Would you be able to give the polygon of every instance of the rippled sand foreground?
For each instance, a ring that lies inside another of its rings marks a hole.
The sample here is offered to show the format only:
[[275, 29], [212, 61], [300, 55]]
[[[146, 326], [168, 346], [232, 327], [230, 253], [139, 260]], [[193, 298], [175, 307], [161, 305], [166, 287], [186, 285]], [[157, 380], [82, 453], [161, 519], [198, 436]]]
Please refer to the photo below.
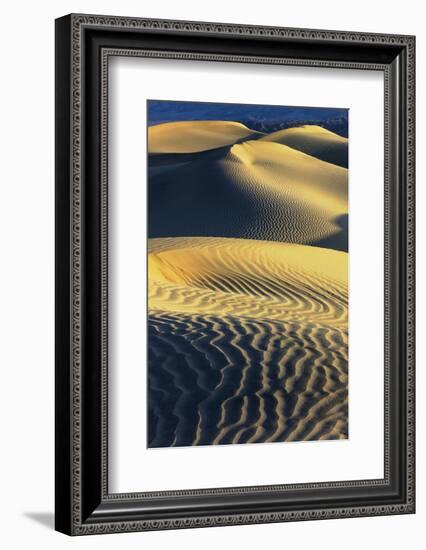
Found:
[[259, 240], [204, 237], [149, 238], [149, 447], [155, 447], [348, 438], [347, 409], [348, 369], [348, 322], [347, 253], [314, 246]]

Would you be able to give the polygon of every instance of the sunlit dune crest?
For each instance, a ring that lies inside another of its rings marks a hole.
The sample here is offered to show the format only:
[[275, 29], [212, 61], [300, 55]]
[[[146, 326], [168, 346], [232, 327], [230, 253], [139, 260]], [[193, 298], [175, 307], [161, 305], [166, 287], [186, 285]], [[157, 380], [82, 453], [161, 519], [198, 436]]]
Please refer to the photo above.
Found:
[[164, 153], [168, 154], [181, 153], [192, 153], [204, 151], [221, 147], [232, 144], [243, 138], [259, 133], [238, 122], [226, 121], [180, 121], [155, 125], [148, 128], [148, 153]]
[[295, 199], [299, 198], [314, 205], [319, 203], [323, 209], [334, 216], [347, 212], [347, 200], [348, 196], [347, 181], [347, 170], [330, 164], [287, 146], [273, 142], [253, 141], [248, 141], [241, 144], [234, 145], [230, 148], [229, 161], [238, 160], [246, 170], [258, 172], [258, 180], [263, 179], [271, 191], [284, 195], [293, 194]]
[[262, 141], [279, 143], [288, 146], [325, 161], [347, 168], [348, 166], [348, 139], [338, 135], [322, 127], [313, 125], [305, 125], [307, 126], [295, 127], [278, 131], [264, 136], [260, 138]]
[[342, 226], [340, 220], [347, 215], [348, 177], [346, 169], [320, 160], [282, 144], [260, 140], [248, 140], [219, 151], [202, 153], [196, 159], [175, 167], [170, 172], [154, 173], [150, 179], [149, 208], [151, 213], [150, 230], [151, 237], [184, 236], [208, 236], [249, 238], [326, 246], [345, 251], [347, 244], [347, 228]]
[[150, 373], [152, 388], [150, 438], [150, 447], [346, 438], [347, 431], [347, 253], [316, 247], [250, 240], [206, 238], [150, 239], [148, 255], [150, 355], [156, 360], [156, 370]]

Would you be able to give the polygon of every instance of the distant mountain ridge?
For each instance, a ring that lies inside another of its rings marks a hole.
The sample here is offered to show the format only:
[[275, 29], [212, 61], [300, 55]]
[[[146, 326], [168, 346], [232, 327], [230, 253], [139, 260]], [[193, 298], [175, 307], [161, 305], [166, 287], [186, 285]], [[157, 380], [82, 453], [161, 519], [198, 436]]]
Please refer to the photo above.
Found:
[[151, 126], [166, 122], [205, 120], [221, 120], [239, 122], [256, 131], [269, 133], [292, 127], [304, 125], [318, 125], [344, 137], [348, 137], [348, 109], [336, 108], [301, 107], [283, 106], [216, 103], [169, 101], [148, 100], [148, 125]]

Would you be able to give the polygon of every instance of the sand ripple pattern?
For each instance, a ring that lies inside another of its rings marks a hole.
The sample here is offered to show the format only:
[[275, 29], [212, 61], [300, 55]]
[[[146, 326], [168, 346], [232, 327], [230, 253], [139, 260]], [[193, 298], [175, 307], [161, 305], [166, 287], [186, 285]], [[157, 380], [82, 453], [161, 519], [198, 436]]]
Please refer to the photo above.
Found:
[[155, 447], [332, 439], [343, 439], [348, 437], [347, 410], [348, 356], [347, 307], [347, 253], [307, 246], [235, 239], [195, 238], [167, 238], [149, 240], [149, 447]]

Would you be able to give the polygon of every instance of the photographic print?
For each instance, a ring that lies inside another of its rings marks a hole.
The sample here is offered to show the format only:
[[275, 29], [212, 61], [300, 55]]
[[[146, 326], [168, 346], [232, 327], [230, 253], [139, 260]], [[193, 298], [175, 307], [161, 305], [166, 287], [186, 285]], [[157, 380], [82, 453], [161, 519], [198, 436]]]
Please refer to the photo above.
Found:
[[332, 108], [233, 104], [148, 100], [147, 105], [148, 216], [148, 448], [348, 439], [348, 109]]

